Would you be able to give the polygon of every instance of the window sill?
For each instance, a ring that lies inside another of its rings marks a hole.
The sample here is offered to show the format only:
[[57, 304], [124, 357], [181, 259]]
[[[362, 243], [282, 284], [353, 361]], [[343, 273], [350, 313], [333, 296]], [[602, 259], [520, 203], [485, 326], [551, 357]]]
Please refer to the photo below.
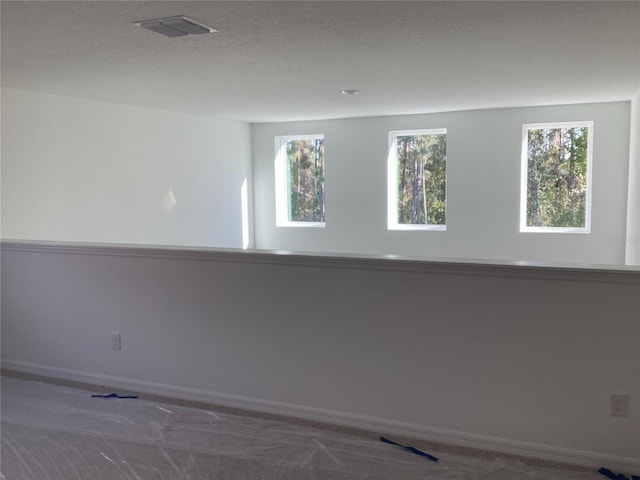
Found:
[[446, 225], [435, 225], [413, 224], [388, 224], [388, 230], [393, 231], [446, 231]]
[[325, 222], [284, 222], [280, 223], [276, 223], [276, 227], [282, 227], [287, 228], [285, 227], [302, 228], [325, 228], [326, 224]]

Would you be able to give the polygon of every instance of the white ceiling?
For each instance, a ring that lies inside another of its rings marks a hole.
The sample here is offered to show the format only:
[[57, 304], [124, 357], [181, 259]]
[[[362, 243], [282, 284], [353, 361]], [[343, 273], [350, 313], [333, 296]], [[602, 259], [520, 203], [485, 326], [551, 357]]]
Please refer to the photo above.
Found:
[[[304, 1], [73, 1], [1, 1], [1, 78], [3, 86], [259, 122], [385, 115], [502, 107], [628, 100], [640, 89], [640, 3], [603, 1], [540, 2]], [[132, 25], [133, 21], [183, 14], [219, 30], [215, 34], [170, 39]], [[352, 97], [339, 94], [342, 89], [360, 89], [361, 93]]]

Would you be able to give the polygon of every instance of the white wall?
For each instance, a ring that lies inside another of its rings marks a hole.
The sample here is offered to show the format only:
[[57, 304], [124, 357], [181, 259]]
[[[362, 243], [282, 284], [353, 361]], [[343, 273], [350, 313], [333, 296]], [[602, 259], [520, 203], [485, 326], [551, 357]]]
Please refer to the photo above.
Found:
[[[250, 128], [245, 123], [124, 105], [2, 88], [2, 238], [180, 245], [191, 246], [243, 247], [240, 187], [245, 179], [251, 180]], [[170, 191], [176, 199], [174, 208]]]
[[[303, 251], [396, 254], [418, 256], [589, 263], [623, 265], [626, 222], [627, 183], [629, 140], [629, 102], [617, 103], [475, 111], [437, 114], [252, 125], [256, 232], [257, 248]], [[522, 123], [594, 120], [593, 210], [591, 234], [561, 234], [519, 233], [519, 199]], [[386, 231], [386, 168], [389, 130], [448, 128], [448, 204], [446, 232]], [[326, 229], [276, 227], [274, 215], [274, 136], [306, 133], [325, 134], [326, 192]]]
[[[274, 407], [285, 413], [317, 414], [325, 421], [353, 420], [375, 429], [435, 433], [435, 437], [497, 448], [513, 445], [520, 453], [531, 455], [559, 450], [561, 461], [580, 460], [636, 473], [640, 468], [639, 404], [640, 390], [640, 271], [582, 271], [362, 259], [283, 256], [245, 252], [205, 252], [58, 246], [4, 245], [2, 251], [2, 365], [75, 379], [122, 384], [142, 391], [157, 386], [159, 392], [244, 402], [257, 408]], [[609, 417], [609, 394], [630, 394], [630, 417]], [[111, 331], [122, 333], [122, 351], [111, 350]]]
[[634, 98], [631, 104], [631, 140], [629, 166], [629, 189], [627, 211], [627, 232], [625, 240], [626, 248], [626, 263], [629, 265], [640, 265], [640, 90]]

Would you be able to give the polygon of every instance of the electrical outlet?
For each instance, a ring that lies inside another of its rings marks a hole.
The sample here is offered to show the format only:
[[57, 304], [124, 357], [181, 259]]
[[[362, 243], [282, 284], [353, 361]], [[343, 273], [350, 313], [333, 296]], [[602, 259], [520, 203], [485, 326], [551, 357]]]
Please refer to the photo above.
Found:
[[620, 394], [612, 394], [610, 398], [610, 416], [624, 417], [628, 417], [629, 400], [629, 396]]
[[121, 336], [119, 332], [113, 332], [112, 335], [112, 349], [115, 350], [121, 350]]

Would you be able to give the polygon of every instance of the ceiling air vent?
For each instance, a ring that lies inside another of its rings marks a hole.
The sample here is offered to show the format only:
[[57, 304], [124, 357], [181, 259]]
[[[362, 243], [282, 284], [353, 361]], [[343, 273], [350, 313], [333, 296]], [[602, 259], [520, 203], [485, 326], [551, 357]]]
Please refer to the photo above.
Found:
[[213, 28], [207, 26], [185, 16], [175, 16], [171, 17], [134, 22], [134, 25], [150, 30], [168, 37], [179, 37], [183, 36], [205, 34], [218, 31]]

